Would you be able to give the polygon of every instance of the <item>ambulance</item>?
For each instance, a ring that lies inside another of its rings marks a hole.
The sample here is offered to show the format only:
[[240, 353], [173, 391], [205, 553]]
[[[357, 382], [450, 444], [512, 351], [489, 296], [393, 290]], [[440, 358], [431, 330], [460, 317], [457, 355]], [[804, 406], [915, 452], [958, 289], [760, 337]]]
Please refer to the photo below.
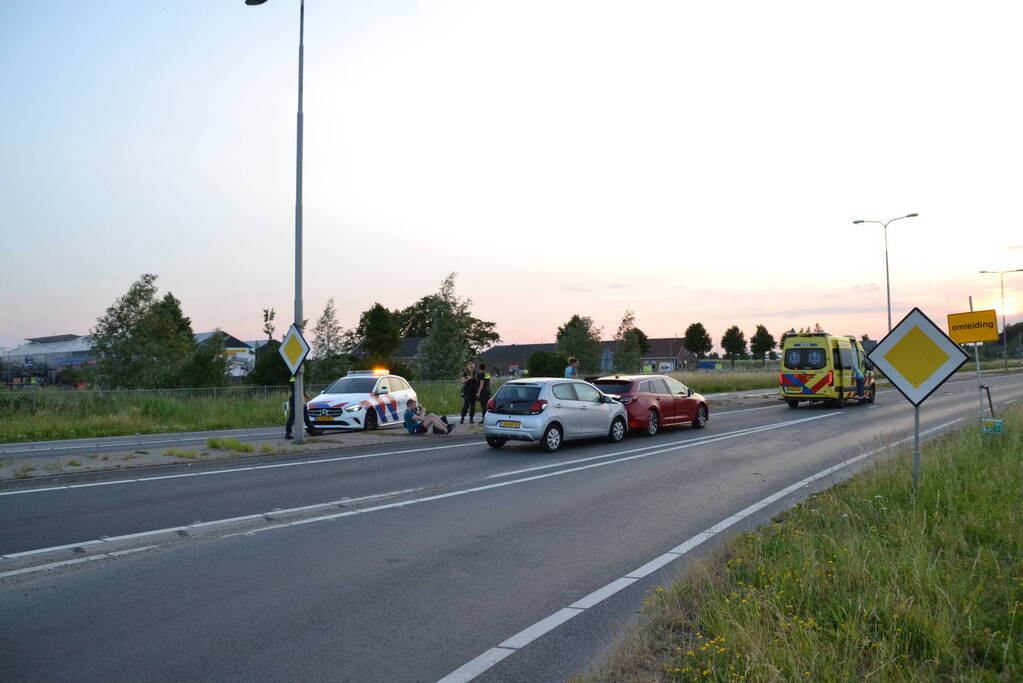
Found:
[[[827, 402], [838, 407], [844, 407], [847, 400], [856, 400], [859, 404], [875, 402], [876, 384], [873, 370], [862, 345], [854, 336], [841, 336], [820, 332], [816, 333], [788, 333], [783, 340], [780, 376], [779, 398], [787, 403], [789, 407], [796, 408], [800, 402]], [[859, 398], [857, 384], [857, 369], [863, 377], [863, 396]]]

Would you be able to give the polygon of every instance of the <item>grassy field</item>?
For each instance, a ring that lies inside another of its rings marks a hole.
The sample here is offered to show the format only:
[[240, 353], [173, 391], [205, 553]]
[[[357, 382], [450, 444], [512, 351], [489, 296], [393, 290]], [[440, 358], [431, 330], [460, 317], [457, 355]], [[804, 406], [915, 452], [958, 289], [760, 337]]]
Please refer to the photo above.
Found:
[[907, 452], [846, 483], [815, 496], [754, 533], [739, 536], [713, 558], [691, 570], [678, 584], [650, 592], [641, 625], [604, 668], [589, 678], [595, 681], [659, 681], [663, 680], [834, 681], [1018, 681], [1023, 678], [1023, 468], [1023, 409], [1009, 414], [1003, 436], [983, 436], [972, 428], [924, 446], [922, 487], [913, 495]]

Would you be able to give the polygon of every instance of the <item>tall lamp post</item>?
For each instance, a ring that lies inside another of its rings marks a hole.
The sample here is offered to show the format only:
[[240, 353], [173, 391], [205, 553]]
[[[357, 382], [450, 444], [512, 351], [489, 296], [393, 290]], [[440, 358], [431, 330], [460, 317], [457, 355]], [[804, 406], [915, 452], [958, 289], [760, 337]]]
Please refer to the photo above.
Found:
[[897, 217], [884, 222], [880, 221], [866, 220], [854, 220], [853, 224], [873, 223], [882, 225], [884, 229], [885, 255], [886, 281], [887, 304], [888, 332], [890, 333], [892, 329], [892, 323], [891, 304], [890, 289], [889, 266], [887, 236], [887, 227], [889, 223], [906, 218], [917, 217], [918, 213], [911, 213], [904, 216]]
[[[302, 328], [303, 314], [302, 289], [302, 180], [303, 158], [303, 113], [302, 109], [303, 89], [304, 43], [304, 0], [300, 0], [300, 26], [298, 70], [297, 148], [296, 157], [295, 247], [295, 279], [294, 324], [300, 329]], [[294, 431], [294, 443], [302, 443], [304, 432], [305, 395], [303, 385], [304, 363], [299, 367], [295, 377], [295, 399], [293, 406], [297, 425]], [[245, 0], [246, 5], [254, 6], [263, 4], [267, 0]]]
[[1005, 309], [1004, 278], [1005, 273], [1019, 272], [1023, 272], [1023, 269], [1013, 269], [1004, 271], [989, 271], [983, 270], [978, 272], [985, 274], [999, 274], [1000, 278], [1001, 290], [1003, 337], [1003, 346], [1004, 368], [1005, 373], [1008, 373], [1007, 335]]

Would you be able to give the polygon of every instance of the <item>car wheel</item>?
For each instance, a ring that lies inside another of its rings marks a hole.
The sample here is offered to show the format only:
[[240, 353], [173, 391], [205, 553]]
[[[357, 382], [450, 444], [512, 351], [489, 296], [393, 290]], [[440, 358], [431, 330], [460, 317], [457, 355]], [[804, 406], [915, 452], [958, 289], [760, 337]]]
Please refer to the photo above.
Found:
[[799, 404], [799, 400], [790, 399], [786, 399], [786, 402], [789, 408], [797, 408]]
[[705, 428], [708, 418], [708, 407], [702, 404], [698, 406], [695, 418], [692, 422], [692, 426], [697, 429]]
[[378, 418], [375, 410], [368, 408], [366, 412], [366, 416], [364, 422], [364, 430], [376, 430], [378, 427]]
[[506, 444], [507, 440], [505, 437], [486, 437], [486, 442], [491, 448], [498, 449], [502, 448]]
[[843, 395], [841, 391], [839, 391], [838, 398], [835, 399], [834, 402], [835, 407], [841, 409], [845, 407], [846, 403]]
[[648, 414], [648, 424], [645, 431], [647, 436], [653, 436], [659, 431], [659, 417], [657, 411], [651, 409]]
[[563, 438], [563, 433], [560, 427], [556, 424], [552, 424], [547, 427], [541, 439], [541, 445], [544, 451], [549, 452], [557, 451], [561, 446]]
[[319, 429], [312, 427], [306, 427], [306, 431], [308, 435], [314, 437], [322, 435], [323, 431]]
[[871, 404], [875, 403], [876, 395], [876, 385], [872, 385], [869, 391], [866, 399], [866, 403]]
[[[619, 443], [624, 438], [627, 428], [624, 418], [618, 417], [613, 420], [609, 430], [608, 438], [611, 443]], [[652, 414], [656, 415], [652, 410]]]

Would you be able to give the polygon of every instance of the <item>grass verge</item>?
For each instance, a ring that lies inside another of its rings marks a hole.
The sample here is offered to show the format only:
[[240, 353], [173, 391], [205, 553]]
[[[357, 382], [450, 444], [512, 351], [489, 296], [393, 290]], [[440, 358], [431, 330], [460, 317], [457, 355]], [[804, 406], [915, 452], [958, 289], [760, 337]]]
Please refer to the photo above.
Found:
[[672, 587], [654, 589], [646, 599], [643, 622], [605, 666], [590, 677], [591, 681], [734, 680], [772, 681], [931, 680], [1023, 681], [1023, 412], [1020, 408], [1007, 415], [1005, 434], [993, 438], [969, 429], [924, 446], [922, 485], [917, 495], [913, 495], [908, 453], [877, 464], [872, 470], [807, 500], [760, 530], [734, 538], [716, 557], [696, 567]]
[[236, 438], [211, 438], [206, 442], [209, 448], [229, 450], [237, 452], [254, 452], [255, 448], [252, 444], [243, 442]]

